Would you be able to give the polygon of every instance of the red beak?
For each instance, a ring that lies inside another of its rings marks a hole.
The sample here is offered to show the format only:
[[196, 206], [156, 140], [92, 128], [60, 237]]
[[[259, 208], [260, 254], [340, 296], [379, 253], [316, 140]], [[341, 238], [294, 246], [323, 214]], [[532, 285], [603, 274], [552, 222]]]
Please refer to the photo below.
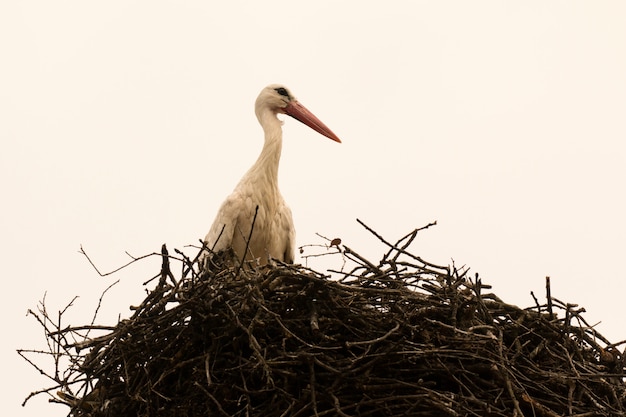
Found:
[[288, 103], [288, 105], [282, 110], [287, 114], [321, 134], [337, 142], [341, 143], [341, 141], [329, 128], [304, 106], [295, 100]]

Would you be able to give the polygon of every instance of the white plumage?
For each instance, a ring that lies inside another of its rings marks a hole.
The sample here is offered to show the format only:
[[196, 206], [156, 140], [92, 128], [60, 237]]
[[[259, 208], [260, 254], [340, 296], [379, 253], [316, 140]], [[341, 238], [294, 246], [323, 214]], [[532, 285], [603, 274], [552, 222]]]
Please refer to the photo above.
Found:
[[[330, 139], [340, 142], [339, 138], [315, 116], [296, 100], [283, 85], [270, 85], [262, 90], [255, 103], [255, 113], [264, 131], [265, 139], [262, 150], [257, 160], [241, 179], [230, 196], [224, 201], [205, 239], [206, 247], [216, 253], [232, 248], [239, 261], [257, 259], [264, 265], [269, 257], [292, 264], [295, 256], [295, 232], [291, 210], [286, 204], [279, 190], [278, 183], [278, 169], [282, 146], [282, 122], [277, 118], [277, 113], [284, 113], [300, 121]], [[203, 257], [206, 261], [208, 253], [204, 252]], [[247, 245], [249, 235], [251, 239]]]

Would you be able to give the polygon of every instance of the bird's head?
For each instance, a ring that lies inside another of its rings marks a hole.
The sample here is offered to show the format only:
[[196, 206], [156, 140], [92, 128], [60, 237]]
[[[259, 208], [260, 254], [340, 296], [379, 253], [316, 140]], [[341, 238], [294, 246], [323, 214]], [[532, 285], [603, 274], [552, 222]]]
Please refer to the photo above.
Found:
[[273, 84], [264, 88], [259, 95], [254, 106], [258, 115], [262, 109], [269, 109], [275, 113], [280, 113], [287, 114], [321, 134], [337, 142], [342, 142], [330, 129], [296, 99], [286, 87], [278, 84]]

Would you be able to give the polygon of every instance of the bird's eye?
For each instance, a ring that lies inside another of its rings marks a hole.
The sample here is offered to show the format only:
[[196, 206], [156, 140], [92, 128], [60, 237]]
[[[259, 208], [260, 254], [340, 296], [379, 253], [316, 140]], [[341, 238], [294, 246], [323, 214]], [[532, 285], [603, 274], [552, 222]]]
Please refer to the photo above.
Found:
[[284, 88], [283, 87], [280, 87], [275, 89], [275, 91], [279, 94], [285, 97], [290, 98], [288, 91]]

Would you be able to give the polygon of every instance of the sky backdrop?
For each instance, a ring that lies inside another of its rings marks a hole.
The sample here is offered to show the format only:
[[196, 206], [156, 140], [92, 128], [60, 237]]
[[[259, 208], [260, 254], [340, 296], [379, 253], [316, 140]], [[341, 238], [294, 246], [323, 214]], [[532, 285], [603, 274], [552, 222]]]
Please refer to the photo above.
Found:
[[[292, 119], [285, 120], [280, 187], [294, 214], [298, 245], [325, 243], [315, 233], [337, 238], [374, 262], [387, 249], [355, 221], [357, 217], [391, 241], [434, 220], [439, 225], [421, 233], [410, 250], [432, 263], [466, 265], [506, 301], [523, 307], [534, 305], [530, 291], [545, 301], [545, 276], [551, 276], [553, 297], [587, 308], [586, 318], [614, 343], [626, 338], [624, 325], [626, 206], [626, 3], [619, 1], [389, 1], [245, 1], [184, 1], [39, 1], [3, 2], [0, 6], [0, 156], [2, 259], [5, 292], [1, 314], [4, 331], [2, 346], [3, 409], [8, 416], [65, 416], [68, 408], [48, 404], [45, 395], [19, 406], [29, 392], [51, 385], [15, 353], [15, 348], [46, 348], [42, 330], [26, 312], [46, 296], [46, 305], [53, 317], [75, 296], [80, 296], [64, 317], [67, 325], [89, 323], [101, 292], [116, 280], [121, 281], [105, 295], [97, 322], [111, 325], [145, 297], [143, 282], [158, 272], [160, 261], [155, 256], [111, 276], [101, 278], [79, 252], [81, 244], [102, 272], [113, 270], [134, 257], [158, 251], [162, 243], [180, 250], [204, 237], [219, 206], [260, 152], [263, 136], [253, 112], [254, 99], [265, 84], [283, 83], [342, 139], [342, 145], [330, 141]], [[341, 267], [341, 257], [324, 257], [308, 265], [318, 269]]]

